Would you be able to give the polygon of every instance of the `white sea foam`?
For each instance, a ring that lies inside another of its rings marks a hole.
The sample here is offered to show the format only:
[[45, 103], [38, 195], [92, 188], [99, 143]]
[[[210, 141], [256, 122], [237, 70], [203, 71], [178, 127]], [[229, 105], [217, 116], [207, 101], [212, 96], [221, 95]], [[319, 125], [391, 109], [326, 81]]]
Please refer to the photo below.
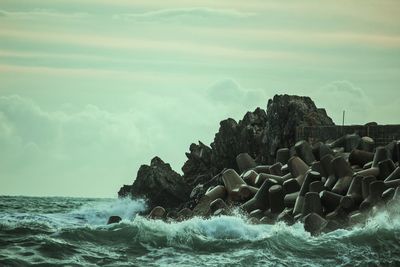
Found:
[[144, 200], [140, 199], [133, 200], [128, 198], [124, 198], [122, 199], [104, 200], [93, 202], [88, 203], [76, 210], [71, 212], [70, 215], [79, 220], [90, 225], [104, 225], [107, 223], [109, 216], [119, 216], [125, 221], [132, 221], [136, 215], [138, 213], [146, 209], [146, 204]]

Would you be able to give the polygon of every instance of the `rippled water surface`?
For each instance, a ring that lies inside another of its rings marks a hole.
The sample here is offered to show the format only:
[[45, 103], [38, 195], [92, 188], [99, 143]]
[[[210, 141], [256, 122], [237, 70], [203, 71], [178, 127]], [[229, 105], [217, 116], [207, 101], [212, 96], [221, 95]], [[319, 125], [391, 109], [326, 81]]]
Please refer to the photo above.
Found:
[[[109, 199], [55, 198], [18, 197], [2, 196], [0, 200], [0, 266], [24, 266], [28, 265], [69, 266], [251, 266], [259, 265], [264, 266], [400, 266], [400, 205], [374, 215], [365, 225], [346, 230], [340, 230], [314, 237], [305, 232], [301, 224], [290, 226], [279, 223], [275, 225], [252, 225], [240, 216], [224, 216], [207, 219], [194, 218], [185, 222], [173, 223], [148, 220], [136, 214], [144, 209], [144, 201]], [[110, 215], [119, 215], [124, 219], [121, 223], [107, 226], [106, 223]]]

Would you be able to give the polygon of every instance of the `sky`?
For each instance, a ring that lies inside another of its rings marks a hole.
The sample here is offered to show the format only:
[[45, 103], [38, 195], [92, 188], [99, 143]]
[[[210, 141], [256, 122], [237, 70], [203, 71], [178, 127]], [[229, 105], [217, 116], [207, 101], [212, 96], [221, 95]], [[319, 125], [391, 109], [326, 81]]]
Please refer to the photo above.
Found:
[[195, 1], [67, 0], [16, 1], [1, 0], [0, 5], [0, 195], [115, 197], [121, 184], [132, 184], [140, 164], [149, 164], [151, 158], [158, 155], [180, 173], [190, 144], [199, 140], [207, 144], [211, 143], [219, 127], [219, 121], [229, 117], [239, 120], [245, 113], [258, 107], [266, 108], [267, 102], [273, 95], [286, 93], [311, 96], [318, 107], [324, 107], [336, 123], [341, 123], [342, 110], [346, 110], [346, 124], [362, 124], [373, 121], [383, 124], [399, 124], [400, 95], [400, 0], [360, 1], [259, 1], [211, 0]]

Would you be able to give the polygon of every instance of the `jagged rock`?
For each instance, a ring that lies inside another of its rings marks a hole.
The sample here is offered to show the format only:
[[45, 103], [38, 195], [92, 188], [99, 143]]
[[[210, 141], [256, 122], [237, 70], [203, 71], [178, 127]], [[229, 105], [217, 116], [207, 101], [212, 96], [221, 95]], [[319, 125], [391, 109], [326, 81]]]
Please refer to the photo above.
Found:
[[282, 95], [275, 95], [273, 99], [268, 101], [265, 134], [264, 138], [266, 143], [265, 150], [267, 162], [273, 162], [277, 149], [284, 147], [290, 147], [296, 143], [295, 129], [299, 126], [311, 126], [326, 125], [324, 126], [334, 125], [333, 121], [326, 113], [325, 109], [318, 109], [310, 97]]
[[225, 168], [232, 168], [239, 172], [236, 162], [236, 156], [241, 153], [247, 153], [256, 160], [257, 163], [273, 163], [277, 149], [283, 147], [289, 147], [295, 144], [295, 127], [301, 126], [334, 125], [333, 121], [326, 113], [325, 109], [318, 109], [310, 98], [306, 97], [283, 95], [276, 95], [273, 99], [268, 101], [267, 111], [258, 108], [252, 112], [247, 112], [241, 121], [237, 122], [231, 118], [221, 121], [219, 130], [216, 134], [210, 149], [199, 141], [199, 145], [192, 144], [190, 147], [190, 153], [187, 153], [188, 160], [182, 169], [186, 180], [191, 183], [196, 184], [196, 180], [202, 183]]
[[[133, 197], [143, 197], [148, 200], [150, 208], [157, 206], [162, 206], [166, 208], [174, 208], [188, 200], [191, 188], [183, 179], [181, 175], [172, 170], [170, 165], [163, 162], [159, 157], [154, 157], [151, 161], [150, 166], [146, 165], [142, 165], [139, 169], [136, 179], [130, 188], [130, 195]], [[119, 191], [125, 194], [128, 187], [124, 187]]]
[[189, 149], [191, 153], [186, 153], [188, 160], [184, 164], [182, 168], [185, 178], [186, 183], [195, 184], [204, 183], [212, 178], [212, 167], [211, 160], [212, 152], [211, 148], [205, 145], [199, 141], [199, 145], [192, 143]]
[[238, 126], [237, 122], [233, 119], [229, 118], [220, 122], [220, 127], [218, 132], [215, 136], [214, 141], [211, 145], [212, 151], [212, 159], [213, 167], [218, 170], [225, 168], [232, 168], [236, 167], [236, 158], [239, 144], [238, 139]]
[[169, 208], [176, 208], [189, 199], [190, 191], [199, 184], [204, 184], [203, 193], [191, 199], [192, 203], [187, 203], [186, 207], [192, 208], [201, 197], [211, 184], [211, 180], [215, 186], [221, 179], [213, 179], [226, 168], [239, 171], [235, 157], [241, 153], [247, 153], [260, 165], [274, 162], [277, 148], [290, 147], [295, 144], [295, 127], [301, 126], [334, 125], [331, 119], [327, 115], [324, 109], [318, 109], [309, 97], [282, 95], [277, 95], [272, 99], [268, 101], [267, 111], [258, 107], [252, 112], [247, 112], [243, 118], [238, 122], [230, 118], [220, 122], [220, 127], [210, 147], [200, 142], [196, 144], [191, 144], [187, 155], [187, 160], [182, 168], [183, 178], [158, 158], [154, 158], [150, 166], [143, 165], [138, 172], [138, 177], [132, 186], [127, 185], [121, 188], [118, 196], [146, 196], [150, 201], [150, 208], [159, 205]]
[[121, 197], [127, 197], [131, 195], [132, 185], [123, 185], [120, 189], [118, 193], [118, 196]]

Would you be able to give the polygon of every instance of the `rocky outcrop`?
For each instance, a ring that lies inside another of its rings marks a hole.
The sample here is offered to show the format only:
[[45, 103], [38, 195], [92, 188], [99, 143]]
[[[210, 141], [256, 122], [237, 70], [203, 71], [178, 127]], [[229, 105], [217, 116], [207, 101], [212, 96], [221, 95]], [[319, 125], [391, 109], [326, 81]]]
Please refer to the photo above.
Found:
[[[183, 202], [189, 200], [189, 192], [199, 184], [207, 184], [214, 177], [218, 176], [224, 168], [233, 169], [239, 172], [235, 157], [241, 153], [248, 153], [260, 165], [274, 162], [276, 150], [280, 147], [292, 147], [295, 143], [295, 130], [297, 126], [334, 125], [323, 109], [318, 109], [309, 97], [282, 95], [277, 95], [269, 101], [266, 110], [258, 108], [251, 112], [247, 112], [243, 118], [238, 122], [231, 118], [221, 121], [219, 130], [210, 146], [205, 145], [201, 141], [197, 144], [191, 144], [187, 155], [187, 160], [182, 168], [183, 177], [172, 170], [169, 165], [164, 163], [158, 158], [154, 158], [150, 166], [143, 165], [139, 170], [137, 177], [133, 185], [122, 187], [119, 192], [119, 196], [146, 196], [150, 202], [150, 207], [161, 205], [166, 208], [175, 207]], [[169, 203], [166, 206], [163, 202]]]
[[264, 144], [265, 128], [267, 121], [267, 114], [263, 109], [258, 108], [253, 112], [247, 112], [241, 121], [237, 122], [232, 119], [228, 119], [221, 122], [219, 131], [215, 136], [214, 141], [211, 145], [212, 149], [212, 161], [214, 169], [214, 174], [218, 173], [224, 168], [232, 168], [237, 169], [236, 162], [236, 156], [241, 153], [246, 152], [255, 159], [260, 162], [264, 161], [263, 154], [264, 156]]
[[199, 141], [199, 144], [192, 143], [189, 149], [190, 153], [186, 153], [188, 160], [183, 164], [182, 170], [185, 175], [185, 181], [190, 184], [193, 185], [206, 182], [206, 181], [210, 180], [213, 174], [212, 157], [212, 149]]
[[172, 170], [171, 166], [169, 164], [165, 163], [158, 157], [154, 157], [151, 161], [151, 165], [142, 165], [139, 169], [137, 176], [132, 186], [126, 186], [122, 187], [119, 193], [119, 197], [127, 196], [142, 197], [148, 200], [149, 207], [162, 206], [168, 209], [177, 207], [188, 200], [191, 189], [191, 186], [184, 181], [181, 175]]
[[[231, 118], [221, 121], [219, 130], [215, 137], [210, 150], [206, 145], [199, 146], [192, 144], [190, 148], [190, 153], [187, 153], [188, 160], [182, 169], [185, 179], [189, 181], [195, 181], [197, 176], [205, 175], [208, 179], [214, 176], [223, 170], [223, 168], [231, 168], [239, 171], [236, 165], [236, 156], [241, 153], [247, 153], [255, 159], [258, 164], [265, 164], [274, 162], [276, 150], [280, 147], [289, 147], [295, 144], [295, 132], [297, 126], [325, 126], [334, 125], [333, 121], [326, 113], [325, 109], [318, 109], [309, 97], [282, 95], [277, 95], [268, 101], [267, 110], [258, 108], [252, 112], [247, 112], [243, 118], [238, 122]], [[197, 160], [201, 148], [206, 152], [201, 160]], [[197, 172], [193, 170], [202, 170]]]
[[274, 98], [268, 101], [265, 134], [265, 149], [267, 161], [270, 163], [274, 160], [277, 149], [281, 147], [290, 147], [295, 144], [296, 138], [296, 127], [301, 126], [329, 126], [334, 125], [333, 121], [326, 113], [325, 109], [318, 109], [309, 97], [283, 95], [275, 95]]

